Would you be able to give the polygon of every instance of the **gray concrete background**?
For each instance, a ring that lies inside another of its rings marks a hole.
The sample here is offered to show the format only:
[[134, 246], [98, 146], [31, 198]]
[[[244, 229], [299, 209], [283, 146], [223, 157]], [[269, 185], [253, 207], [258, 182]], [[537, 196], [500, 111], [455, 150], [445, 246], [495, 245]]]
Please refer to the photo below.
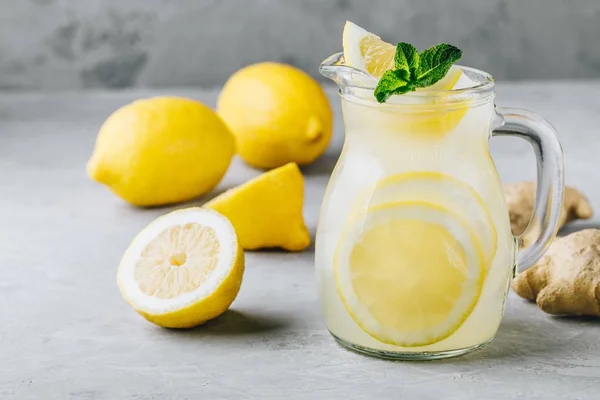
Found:
[[549, 79], [600, 77], [600, 1], [591, 0], [236, 0], [0, 0], [0, 90], [75, 89], [94, 87], [118, 88], [131, 86], [152, 87], [199, 85], [213, 86], [222, 84], [230, 74], [243, 65], [264, 60], [284, 61], [300, 67], [316, 76], [319, 61], [341, 48], [341, 31], [345, 20], [350, 19], [392, 41], [409, 41], [422, 48], [444, 41], [459, 45], [465, 52], [464, 63], [487, 70], [500, 79]]
[[[245, 399], [268, 400], [290, 399], [523, 400], [597, 400], [600, 389], [600, 319], [552, 317], [511, 293], [498, 335], [486, 348], [461, 358], [434, 362], [391, 362], [361, 356], [339, 348], [325, 328], [318, 297], [314, 272], [314, 246], [301, 253], [264, 251], [246, 252], [246, 270], [241, 290], [230, 310], [218, 319], [196, 329], [181, 331], [161, 329], [140, 318], [120, 297], [115, 276], [120, 257], [138, 231], [157, 216], [175, 208], [201, 204], [216, 193], [190, 203], [167, 208], [134, 209], [86, 176], [84, 165], [91, 153], [98, 127], [112, 110], [137, 98], [168, 94], [188, 96], [214, 106], [219, 89], [137, 90], [75, 93], [0, 93], [0, 309], [0, 400], [138, 400]], [[570, 224], [564, 232], [600, 226], [600, 188], [598, 184], [600, 82], [557, 82], [499, 83], [497, 101], [500, 105], [530, 108], [548, 117], [558, 130], [566, 154], [568, 183], [585, 192], [597, 214], [593, 220]], [[326, 154], [303, 171], [305, 179], [304, 217], [313, 236], [324, 188], [341, 149], [343, 137], [340, 103], [333, 88], [328, 89], [336, 119], [333, 140]], [[516, 138], [497, 137], [492, 140], [493, 155], [504, 182], [535, 178], [532, 147]], [[215, 193], [242, 183], [259, 173], [236, 159]]]

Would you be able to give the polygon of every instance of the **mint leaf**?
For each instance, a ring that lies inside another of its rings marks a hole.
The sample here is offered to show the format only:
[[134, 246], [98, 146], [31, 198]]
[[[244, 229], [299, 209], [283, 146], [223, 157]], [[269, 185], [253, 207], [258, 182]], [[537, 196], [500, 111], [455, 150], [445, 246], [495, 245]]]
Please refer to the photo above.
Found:
[[420, 53], [413, 45], [403, 42], [399, 42], [396, 47], [396, 52], [394, 58], [394, 68], [385, 72], [380, 79], [374, 91], [374, 94], [378, 102], [383, 103], [392, 95], [402, 94], [435, 84], [447, 74], [450, 68], [462, 55], [462, 51], [456, 47], [448, 44], [440, 44], [432, 47]]
[[456, 47], [448, 44], [443, 43], [432, 47], [422, 52], [419, 57], [420, 59], [418, 70], [414, 84], [418, 87], [425, 87], [433, 85], [445, 76], [453, 64], [462, 57], [462, 51]]
[[406, 80], [414, 79], [418, 70], [419, 66], [419, 54], [417, 49], [413, 45], [403, 42], [397, 43], [396, 51], [394, 59], [395, 66], [395, 70], [400, 70], [405, 71]]
[[397, 70], [387, 70], [380, 79], [374, 91], [374, 94], [378, 102], [383, 103], [391, 96], [397, 94], [401, 94], [415, 90], [415, 86], [407, 79], [405, 70], [401, 69]]

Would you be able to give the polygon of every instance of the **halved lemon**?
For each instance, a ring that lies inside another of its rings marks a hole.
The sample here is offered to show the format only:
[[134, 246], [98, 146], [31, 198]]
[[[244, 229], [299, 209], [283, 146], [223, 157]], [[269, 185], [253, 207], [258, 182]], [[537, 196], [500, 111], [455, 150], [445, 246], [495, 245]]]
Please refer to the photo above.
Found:
[[334, 271], [338, 292], [349, 314], [362, 329], [380, 342], [405, 347], [425, 346], [442, 340], [456, 331], [469, 315], [477, 302], [481, 292], [484, 274], [484, 257], [475, 237], [461, 219], [446, 209], [426, 202], [402, 202], [374, 207], [349, 223], [339, 241], [334, 258]]
[[389, 203], [412, 201], [424, 201], [444, 208], [461, 218], [475, 235], [482, 248], [486, 262], [486, 271], [489, 271], [497, 250], [497, 232], [488, 208], [479, 194], [468, 184], [456, 178], [446, 174], [434, 171], [417, 171], [393, 175], [378, 181], [373, 189], [368, 189], [357, 201], [355, 208], [355, 213], [374, 207]]
[[136, 236], [122, 258], [118, 271], [118, 285], [123, 297], [137, 312], [148, 320], [160, 326], [172, 328], [183, 328], [194, 327], [218, 316], [227, 310], [237, 295], [241, 284], [244, 268], [244, 255], [233, 227], [227, 219], [215, 211], [199, 208], [188, 208], [167, 214], [153, 221]]
[[[385, 71], [394, 68], [394, 58], [396, 46], [384, 41], [378, 36], [351, 22], [347, 21], [344, 28], [343, 35], [343, 47], [344, 57], [346, 65], [365, 71], [377, 78], [381, 77]], [[452, 90], [462, 76], [462, 69], [453, 65], [445, 77], [431, 86], [426, 88], [418, 89], [420, 91], [441, 91]]]

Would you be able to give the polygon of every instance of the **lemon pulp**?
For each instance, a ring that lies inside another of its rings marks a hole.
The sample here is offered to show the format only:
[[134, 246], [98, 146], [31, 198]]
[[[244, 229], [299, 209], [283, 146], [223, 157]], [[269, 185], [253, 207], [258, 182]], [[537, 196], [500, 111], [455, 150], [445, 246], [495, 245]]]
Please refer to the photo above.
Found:
[[376, 77], [381, 77], [384, 73], [386, 71], [394, 67], [395, 46], [383, 41], [377, 36], [372, 34], [368, 34], [360, 39], [360, 53], [364, 59], [367, 72]]
[[217, 266], [220, 244], [213, 228], [195, 223], [189, 223], [182, 226], [176, 226], [166, 229], [150, 242], [142, 253], [135, 266], [135, 278], [142, 292], [150, 296], [167, 299], [176, 297], [181, 294], [191, 292], [199, 288], [206, 280]]

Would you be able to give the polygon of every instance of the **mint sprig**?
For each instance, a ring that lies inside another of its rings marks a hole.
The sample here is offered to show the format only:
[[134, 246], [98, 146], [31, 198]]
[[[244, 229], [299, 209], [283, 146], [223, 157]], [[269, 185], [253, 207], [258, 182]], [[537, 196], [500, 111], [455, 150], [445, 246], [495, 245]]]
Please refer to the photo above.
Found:
[[446, 75], [453, 64], [462, 57], [462, 51], [456, 47], [448, 44], [439, 44], [423, 51], [420, 53], [413, 45], [403, 42], [397, 44], [394, 60], [394, 68], [385, 72], [380, 79], [375, 89], [374, 94], [378, 102], [383, 103], [391, 96], [414, 91], [418, 88], [428, 87], [434, 84], [440, 80]]

